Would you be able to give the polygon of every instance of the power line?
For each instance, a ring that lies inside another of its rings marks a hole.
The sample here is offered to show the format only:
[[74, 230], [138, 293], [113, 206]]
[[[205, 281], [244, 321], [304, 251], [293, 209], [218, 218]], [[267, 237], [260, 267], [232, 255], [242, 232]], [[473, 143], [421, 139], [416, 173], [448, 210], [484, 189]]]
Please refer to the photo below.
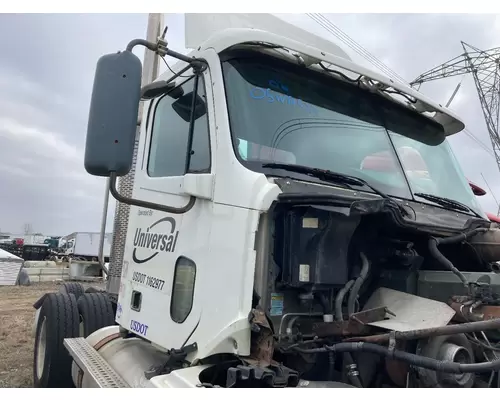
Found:
[[493, 158], [496, 159], [494, 152], [489, 148], [488, 148], [486, 144], [480, 140], [475, 136], [466, 128], [465, 128], [463, 132], [477, 144], [484, 150]]
[[[324, 29], [326, 30], [372, 64], [390, 77], [408, 86], [411, 85], [398, 74], [363, 47], [320, 13], [308, 13], [307, 16], [309, 17]], [[463, 132], [491, 156], [496, 159], [494, 152], [490, 149], [470, 131], [466, 128]]]
[[497, 206], [497, 208], [500, 208], [500, 205], [496, 197], [490, 187], [487, 181], [482, 172], [481, 171], [481, 175], [483, 179], [489, 190], [490, 195], [492, 196]]
[[358, 43], [356, 42], [328, 19], [321, 14], [315, 13], [317, 14], [306, 14], [312, 19], [330, 33], [372, 64], [390, 77], [406, 85], [410, 85], [403, 78]]
[[330, 21], [327, 18], [320, 14], [307, 14], [307, 15], [326, 30], [353, 50], [388, 75], [394, 78], [399, 80], [399, 78], [394, 74], [392, 70], [382, 63], [375, 57], [365, 49], [353, 40]]
[[[500, 55], [500, 47], [494, 48], [484, 51], [462, 41], [462, 47], [464, 52], [458, 56], [422, 74], [413, 81], [411, 85], [420, 85], [425, 82], [456, 76], [472, 74], [481, 106], [484, 119], [490, 138], [492, 148], [497, 164], [498, 169], [500, 169], [500, 123], [499, 119], [500, 109], [500, 66], [498, 62]], [[500, 207], [496, 213], [500, 216]]]

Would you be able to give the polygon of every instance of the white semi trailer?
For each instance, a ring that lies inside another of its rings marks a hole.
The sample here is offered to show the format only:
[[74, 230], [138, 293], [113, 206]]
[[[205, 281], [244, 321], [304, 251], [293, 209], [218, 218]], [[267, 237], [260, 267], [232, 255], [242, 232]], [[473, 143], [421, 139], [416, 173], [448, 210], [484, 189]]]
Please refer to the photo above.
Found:
[[[131, 205], [119, 273], [118, 297], [111, 292], [85, 293], [79, 284], [65, 284], [60, 293], [47, 293], [35, 305], [34, 384], [38, 387], [339, 387], [490, 387], [500, 363], [490, 352], [500, 339], [498, 312], [499, 278], [491, 268], [499, 258], [497, 228], [486, 218], [455, 159], [446, 138], [463, 130], [465, 125], [452, 112], [415, 91], [353, 62], [338, 46], [268, 15], [187, 15], [186, 20], [187, 47], [194, 49], [186, 56], [170, 50], [164, 35], [155, 42], [134, 39], [124, 51], [104, 56], [97, 63], [87, 135], [85, 169], [91, 174], [110, 178], [110, 193], [120, 202]], [[137, 45], [179, 61], [153, 83], [141, 88], [141, 61], [131, 52]], [[137, 153], [132, 196], [117, 191], [117, 180], [131, 171]], [[145, 102], [139, 142], [134, 152], [139, 101]]]
[[[59, 254], [62, 258], [83, 260], [90, 261], [98, 261], [99, 249], [101, 242], [101, 232], [75, 232], [60, 239], [62, 253]], [[103, 256], [107, 263], [108, 262], [111, 250], [112, 241], [113, 237], [112, 233], [106, 233], [104, 237], [103, 250]]]

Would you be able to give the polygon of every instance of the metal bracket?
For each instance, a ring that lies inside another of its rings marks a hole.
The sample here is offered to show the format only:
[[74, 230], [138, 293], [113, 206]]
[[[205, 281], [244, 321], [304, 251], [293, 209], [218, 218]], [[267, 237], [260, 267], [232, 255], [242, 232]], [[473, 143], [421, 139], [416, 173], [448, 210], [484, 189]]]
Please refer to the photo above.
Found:
[[189, 345], [185, 346], [180, 349], [171, 349], [168, 353], [168, 357], [167, 361], [160, 365], [154, 366], [149, 370], [144, 372], [144, 376], [148, 379], [158, 375], [170, 373], [172, 370], [183, 367], [182, 363], [183, 363], [187, 355], [197, 350], [197, 344], [196, 342]]

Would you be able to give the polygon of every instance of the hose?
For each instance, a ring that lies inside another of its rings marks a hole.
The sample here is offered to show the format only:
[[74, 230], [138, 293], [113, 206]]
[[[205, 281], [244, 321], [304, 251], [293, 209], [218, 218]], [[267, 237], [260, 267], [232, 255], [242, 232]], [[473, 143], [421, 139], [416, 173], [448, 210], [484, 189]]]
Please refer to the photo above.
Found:
[[329, 367], [328, 379], [331, 381], [334, 381], [335, 379], [335, 354], [332, 352], [331, 351], [328, 355]]
[[335, 319], [338, 321], [343, 321], [342, 305], [344, 298], [346, 294], [351, 288], [355, 282], [354, 280], [349, 280], [342, 289], [340, 289], [336, 297], [335, 302]]
[[349, 379], [353, 385], [359, 388], [362, 388], [363, 386], [359, 376], [359, 372], [357, 370], [357, 366], [351, 354], [352, 353], [347, 352], [344, 357], [347, 364], [356, 366], [354, 370], [347, 373]]
[[[439, 243], [440, 239], [432, 237], [429, 241], [429, 250], [432, 256], [445, 267], [456, 275], [462, 282], [465, 287], [469, 289], [469, 282], [461, 272], [454, 266], [452, 262], [445, 257], [438, 249], [437, 247]], [[446, 238], [449, 239], [451, 238]]]
[[384, 343], [389, 342], [392, 336], [396, 340], [403, 340], [405, 341], [432, 337], [458, 334], [475, 332], [500, 330], [500, 318], [496, 318], [483, 321], [478, 321], [459, 324], [454, 324], [433, 328], [418, 329], [416, 330], [399, 332], [395, 331], [389, 333], [353, 338], [346, 338], [345, 341], [358, 342]]
[[454, 244], [462, 242], [479, 233], [484, 232], [486, 232], [490, 229], [486, 228], [477, 228], [454, 236], [443, 238], [433, 238], [437, 241], [437, 245], [446, 244]]
[[[335, 300], [335, 316], [336, 320], [340, 322], [343, 321], [342, 304], [346, 294], [351, 288], [354, 284], [356, 280], [349, 280], [345, 285], [338, 293]], [[352, 384], [357, 387], [361, 388], [362, 384], [359, 376], [348, 373], [348, 377]], [[344, 357], [348, 365], [355, 365], [352, 355], [350, 353], [346, 353]]]
[[443, 238], [437, 238], [431, 237], [429, 241], [429, 250], [432, 256], [436, 258], [440, 263], [452, 272], [461, 280], [465, 287], [470, 288], [469, 283], [463, 274], [438, 250], [437, 246], [444, 244], [454, 244], [462, 242], [479, 233], [486, 232], [490, 229], [487, 228], [477, 228], [454, 236]]
[[349, 295], [348, 302], [348, 315], [351, 316], [355, 311], [355, 304], [359, 291], [367, 276], [370, 270], [370, 264], [366, 256], [361, 251], [360, 256], [362, 260], [362, 268], [359, 276], [356, 280]]
[[295, 351], [303, 353], [340, 352], [362, 352], [373, 353], [391, 359], [399, 360], [418, 367], [435, 371], [454, 374], [467, 373], [480, 373], [500, 370], [500, 358], [493, 361], [487, 362], [467, 364], [438, 360], [398, 350], [391, 350], [383, 346], [375, 344], [362, 342], [354, 343], [340, 343], [330, 346], [325, 346], [321, 348], [311, 349], [305, 349], [295, 348]]

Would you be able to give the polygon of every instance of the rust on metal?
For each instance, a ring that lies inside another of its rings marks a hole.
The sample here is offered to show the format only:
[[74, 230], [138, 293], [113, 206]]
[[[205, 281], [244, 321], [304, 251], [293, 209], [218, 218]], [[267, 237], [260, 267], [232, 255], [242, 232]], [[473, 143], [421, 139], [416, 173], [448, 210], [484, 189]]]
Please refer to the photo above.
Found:
[[352, 314], [348, 321], [344, 321], [322, 322], [314, 324], [312, 328], [315, 335], [319, 337], [340, 336], [344, 336], [361, 335], [369, 333], [371, 328], [367, 324], [378, 321], [384, 320], [387, 314], [393, 314], [385, 307], [379, 307]]
[[250, 322], [255, 328], [252, 333], [250, 358], [254, 360], [259, 366], [264, 367], [271, 365], [274, 352], [274, 341], [272, 329], [266, 316], [263, 310], [259, 309], [254, 309], [251, 311]]
[[[410, 368], [409, 364], [402, 361], [386, 358], [385, 361], [385, 365], [386, 371], [389, 377], [393, 382], [395, 384], [400, 387], [405, 387], [408, 373]], [[406, 350], [406, 341], [401, 341], [396, 343], [396, 350]]]
[[387, 307], [381, 306], [383, 307], [378, 307], [352, 314], [350, 318], [351, 319], [356, 321], [363, 325], [384, 320], [387, 314], [395, 316], [395, 314], [390, 311]]
[[103, 347], [106, 344], [122, 336], [121, 335], [120, 333], [116, 333], [105, 337], [93, 346], [96, 351], [97, 351]]
[[482, 315], [484, 321], [485, 320], [489, 320], [493, 319], [500, 318], [500, 306], [482, 306], [477, 309], [477, 313]]
[[500, 258], [500, 229], [496, 228], [491, 228], [483, 232], [479, 232], [468, 240], [470, 243], [482, 259], [486, 262], [497, 262]]
[[312, 328], [313, 330], [313, 334], [318, 337], [340, 336], [344, 336], [361, 335], [366, 334], [370, 332], [370, 327], [362, 324], [354, 320], [347, 321], [322, 322], [314, 324]]
[[461, 322], [484, 321], [500, 318], [500, 306], [483, 305], [476, 303], [468, 297], [460, 296], [456, 296], [451, 298], [448, 304], [456, 313], [454, 319]]
[[386, 343], [391, 339], [391, 333], [396, 340], [409, 340], [420, 339], [430, 337], [477, 332], [487, 330], [496, 330], [500, 329], [500, 318], [484, 321], [480, 321], [458, 324], [454, 324], [432, 328], [423, 329], [401, 332], [397, 332], [368, 336], [353, 337], [344, 339], [344, 341], [360, 341], [374, 343]]

